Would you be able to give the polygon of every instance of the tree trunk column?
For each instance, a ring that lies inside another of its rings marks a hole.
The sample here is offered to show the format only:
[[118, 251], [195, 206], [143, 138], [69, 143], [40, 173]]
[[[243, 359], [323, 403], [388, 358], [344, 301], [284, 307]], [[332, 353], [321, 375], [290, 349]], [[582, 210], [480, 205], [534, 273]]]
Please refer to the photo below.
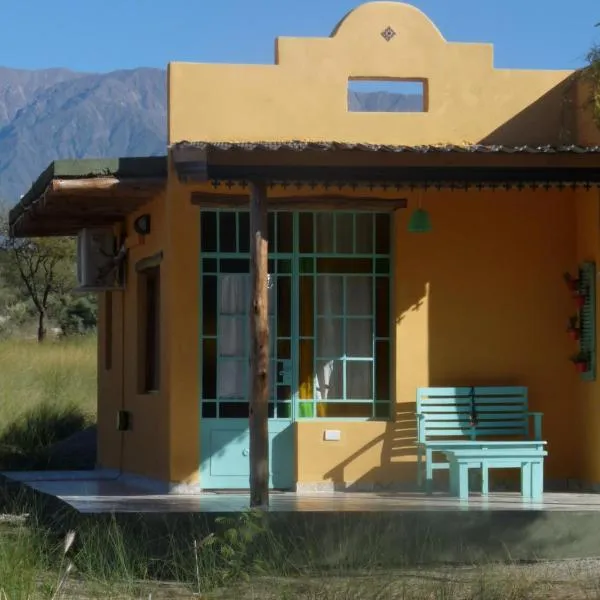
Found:
[[250, 186], [250, 218], [251, 256], [250, 267], [252, 287], [250, 318], [251, 345], [250, 350], [250, 385], [251, 393], [249, 403], [250, 456], [250, 506], [267, 508], [269, 504], [269, 451], [268, 447], [269, 355], [268, 288], [268, 219], [266, 185], [264, 182], [253, 182]]

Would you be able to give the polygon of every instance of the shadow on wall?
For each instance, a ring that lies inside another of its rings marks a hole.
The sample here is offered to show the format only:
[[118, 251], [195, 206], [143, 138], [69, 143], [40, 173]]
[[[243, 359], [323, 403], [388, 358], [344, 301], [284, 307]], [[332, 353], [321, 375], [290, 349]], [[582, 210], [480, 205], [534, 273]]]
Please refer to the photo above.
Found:
[[546, 93], [511, 119], [477, 142], [484, 145], [506, 145], [510, 146], [527, 145], [558, 145], [575, 143], [576, 124], [576, 110], [582, 108], [574, 105], [577, 75], [572, 75]]

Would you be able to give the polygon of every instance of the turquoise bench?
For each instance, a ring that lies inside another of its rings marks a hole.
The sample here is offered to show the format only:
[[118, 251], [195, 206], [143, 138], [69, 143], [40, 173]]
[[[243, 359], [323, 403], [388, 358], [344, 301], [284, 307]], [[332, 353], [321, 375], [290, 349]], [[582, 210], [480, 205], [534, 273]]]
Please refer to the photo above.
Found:
[[[488, 473], [489, 468], [521, 468], [522, 495], [537, 498], [543, 489], [543, 459], [547, 454], [542, 436], [542, 413], [528, 411], [528, 396], [526, 387], [489, 387], [421, 388], [417, 390], [416, 410], [417, 424], [417, 453], [418, 485], [430, 494], [433, 488], [433, 472], [442, 469], [450, 470], [451, 493], [463, 498], [468, 494], [468, 470], [474, 468], [482, 471], [482, 494], [489, 492]], [[534, 430], [530, 436], [531, 422]]]

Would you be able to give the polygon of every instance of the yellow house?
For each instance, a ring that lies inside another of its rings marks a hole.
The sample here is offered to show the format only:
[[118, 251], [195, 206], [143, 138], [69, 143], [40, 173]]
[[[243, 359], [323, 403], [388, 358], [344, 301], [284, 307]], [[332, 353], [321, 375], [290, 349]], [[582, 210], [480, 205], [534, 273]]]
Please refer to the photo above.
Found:
[[[573, 72], [495, 69], [491, 44], [447, 42], [432, 22], [416, 8], [399, 2], [370, 2], [346, 15], [328, 38], [279, 38], [273, 65], [170, 63], [168, 70], [168, 157], [93, 161], [56, 161], [11, 212], [11, 227], [16, 236], [72, 235], [102, 229], [114, 236], [122, 286], [101, 291], [98, 352], [98, 466], [129, 474], [172, 491], [248, 487], [248, 421], [249, 193], [254, 181], [266, 182], [269, 205], [269, 301], [271, 351], [269, 425], [272, 487], [301, 490], [400, 488], [415, 485], [415, 395], [420, 386], [522, 385], [528, 388], [531, 409], [544, 412], [544, 438], [549, 442], [545, 473], [549, 487], [600, 484], [600, 389], [596, 376], [596, 305], [589, 316], [588, 363], [580, 375], [569, 358], [578, 349], [565, 330], [576, 309], [562, 276], [588, 264], [595, 280], [600, 240], [600, 136], [585, 106], [586, 89]], [[358, 80], [409, 80], [422, 89], [420, 110], [409, 112], [355, 112], [348, 104], [348, 86]], [[409, 221], [418, 207], [427, 212], [433, 228], [427, 233], [410, 232]]]

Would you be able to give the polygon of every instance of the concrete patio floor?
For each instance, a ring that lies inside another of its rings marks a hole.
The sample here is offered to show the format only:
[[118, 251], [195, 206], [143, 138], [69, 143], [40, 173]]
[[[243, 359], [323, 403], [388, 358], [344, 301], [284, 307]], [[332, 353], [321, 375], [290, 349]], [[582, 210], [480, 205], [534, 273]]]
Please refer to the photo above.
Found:
[[[81, 513], [206, 513], [241, 512], [249, 508], [249, 494], [244, 492], [209, 492], [182, 494], [159, 494], [151, 492], [125, 477], [99, 471], [74, 471], [70, 472], [6, 472], [1, 474], [9, 480], [23, 484], [41, 493], [55, 497]], [[600, 512], [600, 494], [566, 493], [546, 493], [541, 503], [524, 499], [517, 493], [506, 492], [490, 494], [487, 498], [475, 493], [466, 502], [439, 492], [429, 496], [422, 493], [378, 492], [316, 492], [312, 493], [272, 492], [270, 500], [270, 511], [275, 512], [352, 512], [483, 511], [592, 512]]]
[[[382, 492], [301, 493], [272, 492], [268, 520], [279, 536], [311, 536], [336, 548], [351, 542], [360, 550], [367, 542], [388, 547], [393, 554], [417, 557], [420, 562], [470, 563], [475, 560], [556, 560], [600, 557], [600, 494], [568, 493], [546, 493], [541, 503], [525, 500], [517, 493], [505, 492], [491, 494], [487, 499], [475, 494], [464, 502], [440, 492], [428, 497], [420, 493]], [[241, 513], [249, 507], [249, 494], [244, 492], [215, 492], [180, 494], [156, 493], [156, 489], [144, 482], [113, 472], [97, 471], [47, 472], [2, 472], [7, 485], [24, 486], [37, 495], [49, 497], [52, 501], [46, 505], [47, 517], [52, 521], [64, 506], [69, 517], [108, 524], [113, 519], [120, 523], [142, 523], [149, 527], [158, 528], [177, 525], [183, 532], [200, 525], [210, 528], [218, 515]]]

